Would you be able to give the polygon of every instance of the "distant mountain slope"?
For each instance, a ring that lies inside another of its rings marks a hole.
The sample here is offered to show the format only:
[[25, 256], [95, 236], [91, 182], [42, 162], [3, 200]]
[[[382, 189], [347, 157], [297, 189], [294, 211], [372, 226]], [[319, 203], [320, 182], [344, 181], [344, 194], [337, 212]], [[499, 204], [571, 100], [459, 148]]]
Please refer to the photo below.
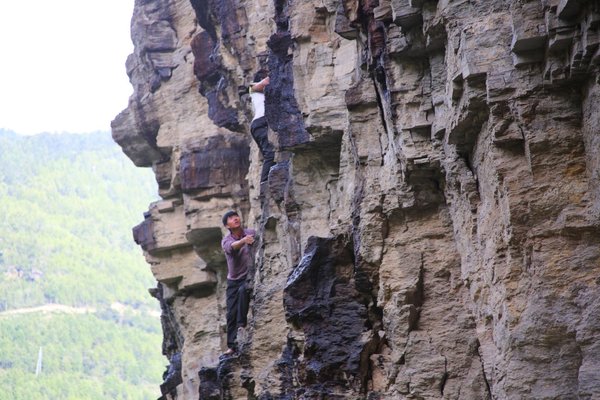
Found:
[[[142, 213], [156, 196], [156, 184], [151, 171], [135, 168], [113, 141], [109, 133], [21, 136], [0, 129], [0, 333], [0, 386], [7, 389], [0, 398], [20, 399], [95, 398], [143, 399], [159, 397], [156, 391], [165, 360], [155, 349], [160, 349], [161, 336], [157, 302], [148, 295], [147, 288], [154, 286], [154, 281], [139, 249], [132, 240], [131, 228], [143, 218]], [[42, 348], [41, 372], [35, 377], [39, 348]]]

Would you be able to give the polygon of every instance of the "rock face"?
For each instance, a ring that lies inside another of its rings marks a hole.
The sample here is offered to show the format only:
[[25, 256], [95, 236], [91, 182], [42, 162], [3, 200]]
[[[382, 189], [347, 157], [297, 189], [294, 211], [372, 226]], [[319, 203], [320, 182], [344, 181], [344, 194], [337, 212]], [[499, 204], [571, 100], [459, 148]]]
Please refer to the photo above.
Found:
[[[113, 137], [137, 166], [154, 168], [161, 200], [153, 204], [133, 232], [159, 284], [151, 293], [162, 303], [163, 352], [170, 363], [161, 389], [165, 399], [597, 399], [600, 393], [600, 3], [582, 0], [453, 1], [405, 0], [136, 0], [131, 29], [136, 51], [127, 59], [127, 72], [134, 89], [128, 108], [113, 120]], [[218, 357], [225, 348], [225, 260], [220, 248], [223, 212], [238, 209], [248, 226], [258, 229], [248, 336], [237, 357]], [[266, 91], [266, 114], [277, 159], [261, 196], [259, 185], [260, 154], [250, 135], [251, 108], [248, 97], [237, 94], [259, 68], [268, 68], [271, 82]]]

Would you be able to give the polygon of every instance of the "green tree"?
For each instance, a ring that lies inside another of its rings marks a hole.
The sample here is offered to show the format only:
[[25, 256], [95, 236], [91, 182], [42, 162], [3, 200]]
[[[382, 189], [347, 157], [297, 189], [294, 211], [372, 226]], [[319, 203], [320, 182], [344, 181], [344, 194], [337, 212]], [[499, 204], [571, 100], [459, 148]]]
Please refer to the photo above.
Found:
[[[142, 211], [156, 198], [156, 184], [151, 171], [135, 168], [113, 141], [109, 133], [21, 136], [0, 129], [0, 279], [0, 388], [0, 399], [149, 399], [158, 397], [158, 387], [166, 361], [160, 353], [161, 343], [160, 321], [149, 314], [158, 310], [158, 303], [148, 295], [147, 288], [155, 284], [140, 249], [132, 242], [131, 228], [142, 220]], [[50, 302], [61, 309], [25, 313], [29, 307], [49, 306]], [[35, 375], [40, 347], [43, 355], [41, 375]]]

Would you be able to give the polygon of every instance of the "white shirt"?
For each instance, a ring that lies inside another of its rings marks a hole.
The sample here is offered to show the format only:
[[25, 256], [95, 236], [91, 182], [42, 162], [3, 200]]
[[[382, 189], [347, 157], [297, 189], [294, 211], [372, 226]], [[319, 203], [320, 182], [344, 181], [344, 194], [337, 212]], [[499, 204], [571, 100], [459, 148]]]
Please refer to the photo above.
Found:
[[254, 116], [252, 120], [253, 121], [265, 115], [265, 109], [264, 105], [265, 101], [265, 97], [264, 93], [260, 92], [253, 92], [251, 93], [250, 93], [252, 104], [254, 112]]

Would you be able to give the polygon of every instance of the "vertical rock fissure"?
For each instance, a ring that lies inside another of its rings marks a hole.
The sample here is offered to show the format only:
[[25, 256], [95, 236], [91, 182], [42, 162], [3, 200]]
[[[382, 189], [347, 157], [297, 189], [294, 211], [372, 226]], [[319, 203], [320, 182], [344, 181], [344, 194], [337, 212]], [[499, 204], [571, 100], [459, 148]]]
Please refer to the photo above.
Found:
[[385, 67], [385, 60], [388, 55], [385, 45], [386, 35], [383, 27], [383, 23], [375, 20], [373, 10], [377, 5], [377, 1], [365, 0], [359, 1], [358, 18], [363, 31], [367, 39], [366, 48], [369, 52], [368, 71], [371, 77], [375, 89], [376, 99], [381, 121], [385, 131], [389, 137], [395, 137], [395, 127], [387, 121], [392, 115], [387, 71]]
[[[370, 356], [378, 352], [380, 346], [379, 329], [382, 325], [381, 315], [378, 311], [377, 301], [378, 293], [378, 273], [376, 268], [368, 268], [359, 251], [361, 247], [361, 234], [359, 230], [362, 208], [362, 203], [364, 199], [364, 179], [359, 178], [360, 185], [356, 187], [353, 198], [352, 227], [353, 248], [355, 264], [354, 271], [355, 288], [363, 298], [363, 302], [364, 306], [367, 310], [367, 319], [365, 322], [365, 327], [371, 331], [371, 337], [363, 346], [361, 353], [360, 360], [361, 392], [368, 393], [368, 385], [373, 373]], [[360, 167], [356, 164], [357, 174], [361, 175]]]
[[425, 255], [421, 254], [421, 264], [419, 268], [418, 277], [414, 292], [410, 290], [407, 291], [407, 295], [405, 303], [413, 306], [415, 311], [414, 316], [409, 319], [408, 333], [410, 334], [410, 332], [418, 329], [418, 326], [422, 308], [424, 304], [425, 295], [424, 288], [425, 286], [424, 281], [425, 267], [424, 260], [424, 256]]
[[[381, 92], [380, 85], [377, 84], [377, 79], [374, 77], [372, 77], [373, 83], [375, 89], [377, 105], [379, 112], [381, 121], [383, 125], [385, 131], [389, 137], [395, 137], [395, 130], [390, 127], [387, 120], [386, 115], [384, 108], [390, 101], [385, 102], [383, 101]], [[392, 112], [388, 111], [388, 114]], [[383, 164], [383, 159], [382, 162]]]
[[446, 383], [448, 379], [448, 361], [446, 357], [444, 357], [444, 371], [441, 382], [440, 387], [440, 392], [442, 396], [444, 395], [444, 391]]
[[477, 343], [477, 356], [480, 364], [481, 372], [485, 385], [486, 389], [486, 393], [487, 393], [490, 399], [493, 399], [492, 392], [489, 379], [486, 372], [483, 358], [480, 351], [480, 344], [478, 340]]

